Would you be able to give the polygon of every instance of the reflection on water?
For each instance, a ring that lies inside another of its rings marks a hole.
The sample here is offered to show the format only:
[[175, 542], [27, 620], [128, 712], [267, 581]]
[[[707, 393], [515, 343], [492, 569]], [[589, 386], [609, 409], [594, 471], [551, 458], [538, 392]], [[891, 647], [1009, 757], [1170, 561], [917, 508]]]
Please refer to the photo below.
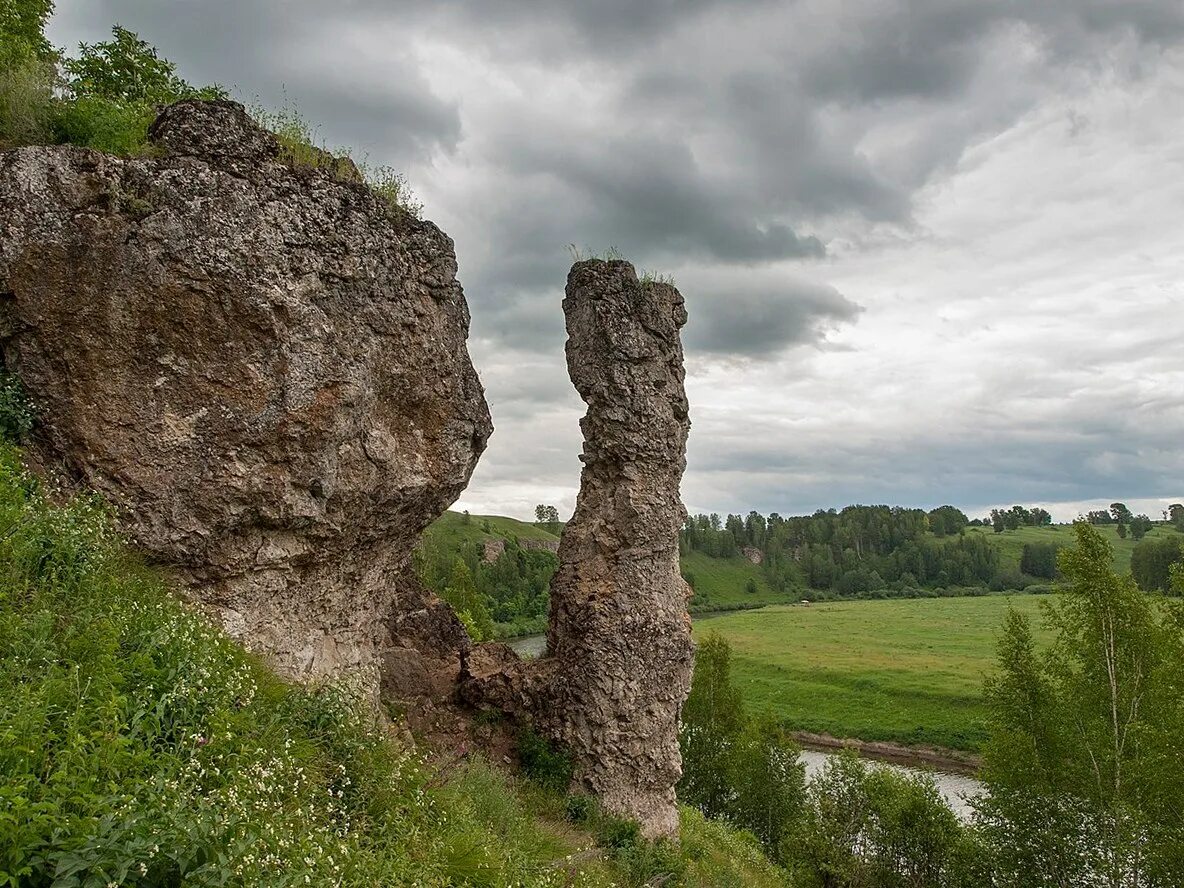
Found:
[[[985, 788], [979, 781], [963, 775], [933, 770], [909, 767], [893, 764], [877, 762], [875, 766], [889, 768], [911, 775], [925, 775], [933, 780], [938, 791], [946, 802], [963, 821], [969, 820], [973, 811], [967, 801], [982, 794]], [[541, 634], [517, 638], [507, 642], [524, 659], [538, 658], [545, 651], [546, 637]], [[826, 762], [834, 753], [803, 749], [801, 755], [806, 771], [807, 779], [811, 778], [820, 771]]]

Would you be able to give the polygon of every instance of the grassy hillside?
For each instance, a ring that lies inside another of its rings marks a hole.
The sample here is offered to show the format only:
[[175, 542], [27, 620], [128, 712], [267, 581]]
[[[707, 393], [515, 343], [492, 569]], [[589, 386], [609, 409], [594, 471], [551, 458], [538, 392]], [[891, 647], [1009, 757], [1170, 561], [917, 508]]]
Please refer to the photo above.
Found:
[[[999, 551], [1001, 559], [1001, 567], [1018, 570], [1024, 545], [1031, 543], [1057, 543], [1070, 546], [1072, 539], [1072, 525], [1052, 525], [1041, 527], [1023, 527], [996, 533], [989, 527], [967, 527], [967, 533], [979, 533], [986, 537]], [[1138, 543], [1129, 536], [1125, 539], [1119, 538], [1115, 525], [1103, 525], [1096, 528], [1111, 545], [1114, 553], [1112, 564], [1114, 570], [1122, 576], [1130, 572], [1131, 555]], [[1156, 525], [1147, 534], [1145, 539], [1154, 539], [1169, 536], [1178, 536], [1179, 532], [1170, 526]]]
[[448, 510], [425, 531], [424, 538], [451, 549], [459, 549], [462, 544], [478, 542], [491, 538], [529, 540], [549, 540], [557, 543], [560, 536], [535, 524], [501, 516], [469, 515]]
[[158, 577], [125, 552], [100, 502], [85, 498], [63, 505], [52, 500], [20, 466], [19, 451], [0, 445], [0, 884], [87, 888], [111, 885], [254, 886], [258, 885], [591, 886], [655, 884], [707, 886], [784, 884], [784, 874], [766, 862], [754, 840], [684, 809], [682, 842], [652, 847], [603, 817], [568, 817], [585, 810], [527, 780], [512, 778], [474, 757], [443, 767], [374, 724], [347, 688], [300, 689], [280, 681], [194, 611], [174, 600]]
[[721, 616], [696, 624], [696, 633], [719, 632], [733, 646], [735, 679], [752, 708], [769, 710], [791, 728], [840, 736], [976, 750], [985, 739], [984, 708], [980, 698], [983, 678], [995, 661], [995, 641], [1008, 605], [1035, 616], [1042, 596], [992, 596], [961, 598], [857, 601], [778, 607]]
[[[693, 551], [682, 555], [681, 563], [683, 575], [691, 578], [695, 593], [688, 604], [692, 612], [739, 609], [793, 601], [801, 597], [798, 593], [782, 594], [771, 588], [761, 568], [741, 556], [726, 558], [713, 558], [700, 552]], [[755, 584], [756, 592], [747, 591], [750, 579]]]

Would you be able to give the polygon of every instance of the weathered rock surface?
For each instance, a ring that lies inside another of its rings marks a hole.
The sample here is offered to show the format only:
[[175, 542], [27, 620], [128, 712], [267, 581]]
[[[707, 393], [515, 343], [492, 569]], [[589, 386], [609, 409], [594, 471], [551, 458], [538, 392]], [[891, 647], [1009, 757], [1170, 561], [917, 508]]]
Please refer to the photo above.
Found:
[[468, 642], [459, 622], [409, 575], [414, 540], [462, 491], [492, 429], [487, 406], [465, 347], [469, 317], [450, 239], [436, 227], [389, 205], [361, 183], [281, 163], [276, 141], [232, 102], [183, 102], [166, 109], [151, 129], [158, 156], [122, 159], [72, 147], [28, 147], [0, 153], [0, 349], [37, 404], [41, 425], [31, 449], [46, 466], [59, 466], [115, 503], [127, 531], [149, 556], [167, 566], [230, 630], [292, 677], [308, 678], [387, 663], [389, 684], [439, 682]]
[[679, 497], [689, 423], [679, 331], [687, 319], [682, 298], [673, 285], [640, 282], [628, 262], [577, 262], [569, 273], [565, 303], [568, 370], [589, 411], [581, 422], [585, 440], [581, 486], [574, 515], [564, 529], [559, 549], [560, 566], [552, 582], [547, 656], [524, 664], [505, 645], [480, 645], [467, 656], [464, 695], [469, 701], [510, 711], [530, 719], [570, 751], [576, 766], [575, 789], [597, 795], [609, 811], [638, 820], [649, 837], [674, 834], [678, 824], [674, 787], [681, 774], [677, 721], [690, 685], [693, 657], [686, 603], [689, 590], [679, 572], [678, 535], [686, 514]]
[[681, 775], [677, 720], [690, 686], [693, 658], [687, 603], [689, 590], [679, 571], [678, 534], [686, 515], [679, 496], [689, 424], [680, 330], [687, 318], [681, 294], [670, 284], [639, 282], [631, 264], [593, 260], [577, 263], [569, 274], [564, 305], [568, 333], [567, 360], [572, 380], [589, 409], [580, 424], [584, 435], [583, 468], [575, 512], [561, 536], [559, 568], [552, 582], [548, 650], [559, 676], [545, 720], [574, 756], [577, 781], [600, 798], [608, 810], [636, 818], [649, 836], [674, 834], [678, 825], [674, 786]]

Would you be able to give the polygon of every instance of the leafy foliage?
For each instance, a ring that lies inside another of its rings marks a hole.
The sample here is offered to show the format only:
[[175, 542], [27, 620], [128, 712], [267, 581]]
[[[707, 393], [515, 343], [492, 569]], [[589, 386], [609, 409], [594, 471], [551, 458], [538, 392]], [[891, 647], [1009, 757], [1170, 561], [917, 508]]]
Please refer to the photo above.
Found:
[[810, 801], [802, 831], [786, 842], [783, 854], [799, 885], [823, 888], [904, 888], [908, 886], [940, 888], [968, 888], [991, 885], [985, 850], [975, 831], [962, 825], [941, 799], [931, 781], [869, 766], [850, 752], [831, 758], [810, 784]]
[[195, 88], [177, 75], [175, 64], [159, 57], [156, 49], [125, 28], [115, 24], [110, 41], [80, 45], [78, 58], [66, 58], [62, 63], [66, 76], [66, 98], [61, 102], [54, 124], [58, 140], [118, 154], [133, 154], [143, 151], [147, 144], [147, 131], [160, 106], [185, 98], [225, 98], [225, 91], [217, 86]]
[[33, 406], [18, 378], [4, 369], [0, 367], [0, 438], [17, 444], [31, 431], [34, 421], [34, 411]]
[[1178, 742], [1184, 728], [1184, 708], [1179, 691], [1184, 682], [1184, 612], [1174, 606], [1162, 612], [1133, 583], [1112, 571], [1110, 546], [1094, 527], [1083, 521], [1074, 526], [1078, 545], [1059, 554], [1060, 569], [1068, 581], [1056, 603], [1046, 605], [1045, 619], [1056, 640], [1045, 656], [1036, 655], [1026, 618], [1009, 615], [999, 650], [999, 672], [986, 687], [992, 711], [992, 736], [986, 750], [984, 772], [990, 792], [980, 811], [999, 871], [1007, 884], [1142, 886], [1176, 885], [1184, 879], [1184, 830], [1177, 812], [1184, 810], [1184, 754]]
[[0, 69], [14, 68], [30, 62], [53, 62], [58, 54], [44, 35], [44, 27], [54, 7], [53, 0], [1, 0], [0, 5]]
[[1184, 562], [1184, 537], [1178, 536], [1144, 540], [1135, 547], [1131, 557], [1131, 574], [1140, 589], [1150, 592], [1169, 592], [1171, 588], [1170, 583], [1170, 569], [1173, 564]]

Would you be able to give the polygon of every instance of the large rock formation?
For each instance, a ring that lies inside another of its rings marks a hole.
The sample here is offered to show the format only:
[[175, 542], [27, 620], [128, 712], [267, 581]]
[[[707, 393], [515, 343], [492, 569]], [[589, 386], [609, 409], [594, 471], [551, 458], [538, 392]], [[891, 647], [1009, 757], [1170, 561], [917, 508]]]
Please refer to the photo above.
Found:
[[682, 297], [671, 284], [639, 282], [628, 262], [578, 262], [569, 273], [564, 307], [568, 332], [567, 361], [572, 380], [589, 409], [580, 424], [585, 438], [581, 484], [574, 515], [563, 531], [559, 552], [560, 566], [552, 582], [548, 648], [558, 676], [544, 720], [575, 758], [577, 781], [601, 798], [607, 809], [636, 818], [649, 836], [673, 834], [678, 825], [674, 786], [681, 774], [677, 721], [689, 688], [693, 662], [687, 602], [689, 590], [679, 571], [678, 534], [686, 516], [679, 495], [689, 425], [680, 330], [687, 319]]
[[678, 827], [674, 787], [681, 773], [677, 721], [690, 684], [693, 657], [686, 603], [689, 591], [679, 571], [678, 534], [686, 514], [679, 497], [689, 423], [679, 328], [687, 321], [682, 297], [671, 284], [640, 282], [628, 262], [594, 260], [577, 263], [569, 274], [564, 305], [568, 330], [567, 363], [575, 386], [589, 408], [581, 424], [585, 438], [581, 483], [575, 513], [564, 529], [559, 549], [560, 566], [552, 582], [547, 656], [523, 664], [503, 645], [480, 646], [467, 657], [465, 697], [478, 704], [503, 708], [530, 719], [567, 749], [576, 765], [575, 788], [598, 795], [608, 810], [638, 820], [647, 836], [671, 835]]
[[449, 610], [422, 590], [407, 570], [414, 541], [463, 489], [491, 431], [488, 409], [465, 347], [469, 318], [450, 239], [431, 223], [417, 220], [340, 171], [296, 169], [281, 161], [278, 143], [232, 102], [183, 102], [166, 109], [151, 129], [156, 153], [123, 159], [72, 147], [31, 147], [0, 153], [0, 350], [36, 402], [41, 424], [31, 451], [47, 466], [58, 466], [114, 503], [129, 534], [150, 557], [167, 566], [230, 630], [294, 678], [331, 675], [387, 661], [390, 686], [405, 691], [432, 678], [418, 651], [453, 659], [468, 640]]

